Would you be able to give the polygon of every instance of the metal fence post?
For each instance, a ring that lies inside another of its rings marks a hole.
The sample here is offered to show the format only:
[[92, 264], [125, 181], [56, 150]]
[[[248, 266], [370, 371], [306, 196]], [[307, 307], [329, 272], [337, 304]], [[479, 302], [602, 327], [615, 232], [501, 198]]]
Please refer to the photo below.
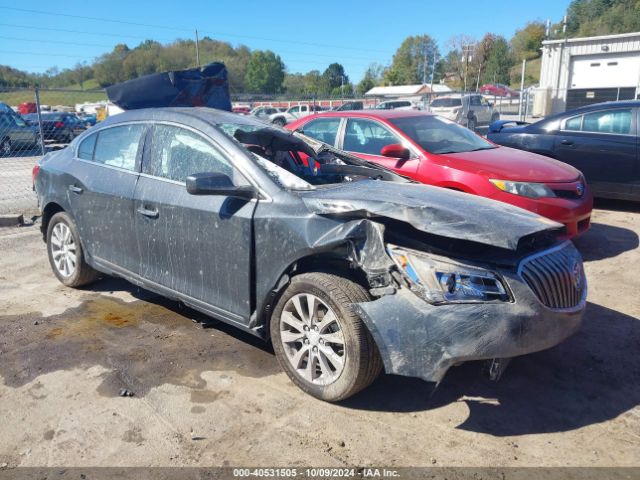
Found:
[[41, 154], [45, 156], [45, 151], [44, 134], [42, 124], [42, 119], [40, 107], [40, 101], [39, 90], [36, 86], [34, 90], [35, 96], [35, 100], [37, 112], [38, 121], [39, 137], [41, 150]]

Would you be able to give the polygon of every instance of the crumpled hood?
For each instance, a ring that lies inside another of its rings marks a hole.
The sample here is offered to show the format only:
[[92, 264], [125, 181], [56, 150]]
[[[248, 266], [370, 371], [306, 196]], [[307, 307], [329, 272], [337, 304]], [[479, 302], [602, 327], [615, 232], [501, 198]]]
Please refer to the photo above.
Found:
[[430, 234], [456, 239], [471, 241], [512, 250], [517, 250], [519, 239], [534, 233], [562, 228], [561, 224], [511, 205], [472, 195], [436, 187], [419, 184], [385, 182], [373, 180], [365, 180], [299, 193], [307, 205], [315, 213], [329, 215], [361, 215], [365, 217], [385, 217], [409, 223], [415, 228]]

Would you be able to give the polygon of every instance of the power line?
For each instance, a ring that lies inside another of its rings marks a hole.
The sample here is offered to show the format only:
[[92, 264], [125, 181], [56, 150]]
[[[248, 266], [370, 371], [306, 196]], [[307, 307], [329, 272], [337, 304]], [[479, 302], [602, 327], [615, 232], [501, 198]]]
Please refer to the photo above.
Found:
[[69, 14], [28, 9], [14, 7], [0, 6], [1, 9], [31, 13], [79, 19], [122, 24], [134, 26], [139, 26], [153, 28], [157, 28], [184, 31], [191, 31], [191, 29], [161, 25], [139, 23], [121, 20], [87, 16]]
[[[4, 39], [36, 43], [45, 43], [67, 45], [84, 47], [85, 46], [89, 46], [107, 48], [113, 48], [113, 45], [87, 43], [71, 42], [52, 40], [44, 40], [18, 37], [0, 36], [0, 39]], [[305, 58], [311, 55], [315, 57], [321, 57], [332, 58], [338, 60], [344, 59], [355, 60], [364, 60], [370, 62], [375, 61], [368, 57], [347, 56], [341, 55], [321, 54], [313, 52], [291, 51], [286, 51], [278, 50], [277, 54], [284, 54], [303, 55]]]
[[[147, 24], [115, 19], [87, 16], [76, 15], [46, 11], [37, 10], [14, 7], [0, 6], [1, 9], [31, 13], [80, 19], [97, 21], [152, 28], [158, 28], [177, 31], [187, 31], [191, 32], [192, 28], [180, 27], [175, 27], [164, 25]], [[307, 42], [296, 41], [297, 44], [303, 45], [316, 46], [326, 48], [334, 48], [358, 51], [368, 51], [374, 53], [381, 53], [388, 54], [389, 52], [373, 49], [368, 49], [357, 47], [349, 47], [342, 45], [335, 45]], [[225, 36], [237, 38], [243, 38], [284, 43], [291, 43], [291, 39], [282, 39], [241, 35], [223, 32], [209, 32], [209, 34], [216, 36]]]
[[[148, 37], [136, 36], [123, 34], [119, 34], [101, 33], [90, 31], [73, 30], [39, 26], [35, 28], [38, 30], [42, 30], [59, 32], [80, 34], [111, 37], [120, 38], [129, 38], [134, 39], [145, 40], [149, 39]], [[0, 23], [0, 26], [3, 26], [15, 28], [23, 28], [32, 31], [35, 29], [33, 25], [18, 25], [14, 24]], [[159, 39], [159, 41], [165, 41], [169, 42], [179, 40], [177, 39]]]
[[109, 48], [113, 48], [113, 45], [112, 45], [85, 43], [70, 42], [51, 40], [43, 40], [24, 38], [12, 37], [4, 36], [0, 36], [0, 39], [14, 40], [28, 42], [37, 43], [58, 44], [76, 46], [87, 46]]
[[52, 56], [62, 57], [75, 58], [80, 58], [76, 55], [73, 55], [61, 54], [46, 52], [32, 52], [14, 51], [0, 50], [0, 53], [11, 54], [29, 55]]

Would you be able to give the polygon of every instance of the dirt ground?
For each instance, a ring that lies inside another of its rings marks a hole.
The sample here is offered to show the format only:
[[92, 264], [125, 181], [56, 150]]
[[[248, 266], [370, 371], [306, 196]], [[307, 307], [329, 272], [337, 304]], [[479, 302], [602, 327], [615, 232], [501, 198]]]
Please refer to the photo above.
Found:
[[[382, 375], [372, 387], [338, 406], [320, 402], [299, 391], [279, 369], [271, 351], [259, 341], [213, 320], [203, 326], [205, 317], [119, 280], [107, 278], [84, 290], [66, 289], [51, 274], [37, 226], [0, 231], [0, 466], [314, 466], [640, 466], [640, 251], [640, 207], [618, 203], [602, 203], [594, 213], [592, 230], [576, 243], [585, 258], [590, 288], [584, 327], [573, 337], [554, 349], [513, 360], [499, 383], [483, 380], [475, 363], [452, 369], [437, 390], [422, 381]], [[131, 398], [118, 396], [122, 388], [135, 393]]]

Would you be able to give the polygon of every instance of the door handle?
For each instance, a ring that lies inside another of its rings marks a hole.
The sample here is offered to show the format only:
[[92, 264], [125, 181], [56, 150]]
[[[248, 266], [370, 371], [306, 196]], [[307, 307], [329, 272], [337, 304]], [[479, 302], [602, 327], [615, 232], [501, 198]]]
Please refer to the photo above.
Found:
[[570, 146], [574, 144], [575, 143], [571, 140], [565, 139], [564, 138], [561, 142], [562, 145], [565, 145]]
[[74, 185], [69, 185], [68, 189], [72, 192], [79, 194], [83, 193], [83, 189]]
[[141, 207], [137, 209], [137, 212], [144, 216], [151, 218], [156, 218], [160, 215], [157, 209], [148, 209]]

